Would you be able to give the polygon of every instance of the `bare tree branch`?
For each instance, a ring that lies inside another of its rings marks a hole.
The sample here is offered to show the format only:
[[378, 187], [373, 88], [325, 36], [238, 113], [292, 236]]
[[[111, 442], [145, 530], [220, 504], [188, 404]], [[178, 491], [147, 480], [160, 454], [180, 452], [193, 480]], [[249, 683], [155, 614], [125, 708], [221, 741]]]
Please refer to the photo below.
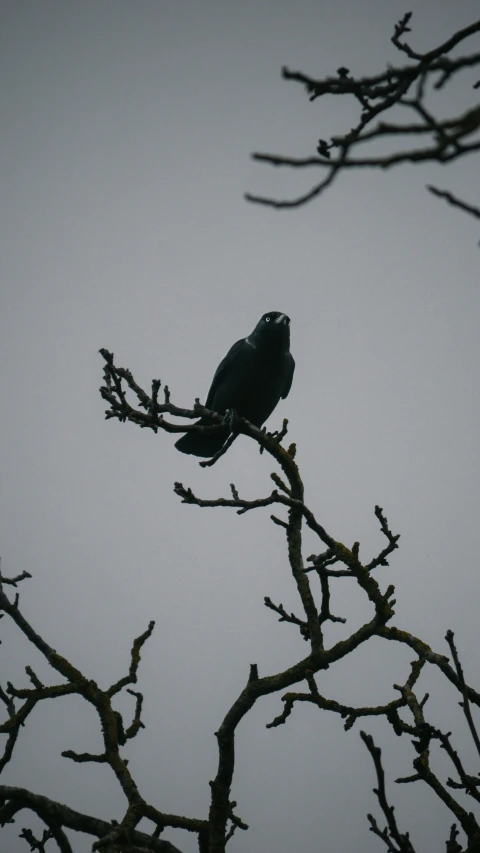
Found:
[[[35, 813], [47, 825], [53, 824], [93, 836], [99, 839], [108, 837], [112, 830], [112, 823], [84, 814], [72, 809], [68, 806], [32, 792], [27, 789], [5, 785], [0, 785], [0, 822], [2, 826], [21, 810], [27, 809]], [[154, 838], [136, 830], [132, 835], [132, 842], [138, 846], [160, 853], [181, 853], [178, 849], [168, 841]]]
[[386, 795], [385, 780], [385, 775], [381, 759], [381, 749], [375, 745], [372, 736], [362, 731], [360, 735], [372, 757], [374, 764], [377, 777], [378, 787], [373, 789], [387, 821], [387, 827], [382, 831], [380, 831], [376, 822], [371, 813], [367, 816], [371, 826], [371, 831], [383, 840], [387, 847], [387, 849], [393, 853], [415, 853], [415, 849], [411, 843], [409, 833], [401, 833], [397, 824], [394, 812], [394, 807], [389, 805]]

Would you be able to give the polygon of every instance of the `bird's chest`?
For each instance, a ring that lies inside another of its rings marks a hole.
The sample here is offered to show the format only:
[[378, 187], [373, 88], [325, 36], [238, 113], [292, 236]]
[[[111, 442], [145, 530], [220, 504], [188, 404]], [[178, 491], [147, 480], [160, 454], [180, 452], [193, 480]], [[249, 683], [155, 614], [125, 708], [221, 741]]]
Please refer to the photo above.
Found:
[[237, 364], [218, 390], [218, 402], [224, 411], [228, 408], [233, 408], [241, 415], [257, 425], [263, 424], [275, 407], [279, 400], [282, 392], [284, 373], [284, 353], [266, 352], [261, 350], [254, 350], [241, 362]]

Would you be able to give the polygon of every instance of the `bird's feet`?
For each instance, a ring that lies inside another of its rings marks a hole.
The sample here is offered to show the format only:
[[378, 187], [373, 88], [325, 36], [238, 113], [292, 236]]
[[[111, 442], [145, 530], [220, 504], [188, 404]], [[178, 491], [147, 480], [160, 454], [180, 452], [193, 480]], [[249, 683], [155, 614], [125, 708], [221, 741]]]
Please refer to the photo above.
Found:
[[[283, 422], [282, 429], [279, 431], [267, 432], [266, 427], [262, 427], [262, 434], [266, 437], [275, 440], [279, 445], [283, 438], [287, 435], [288, 429], [288, 419], [284, 419]], [[262, 453], [264, 448], [260, 445], [260, 453]]]

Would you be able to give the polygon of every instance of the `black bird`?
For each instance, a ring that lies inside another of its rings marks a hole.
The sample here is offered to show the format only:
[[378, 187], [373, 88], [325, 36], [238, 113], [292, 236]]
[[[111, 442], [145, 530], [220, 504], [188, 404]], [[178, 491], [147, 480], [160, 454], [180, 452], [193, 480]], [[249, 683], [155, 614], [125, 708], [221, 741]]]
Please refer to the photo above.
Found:
[[[207, 398], [205, 407], [224, 415], [228, 410], [234, 410], [239, 416], [244, 417], [257, 427], [261, 427], [275, 408], [281, 398], [286, 398], [290, 390], [295, 366], [294, 360], [289, 350], [290, 336], [290, 318], [281, 312], [270, 312], [263, 315], [253, 331], [249, 336], [236, 342], [231, 348], [216, 370]], [[226, 427], [212, 435], [193, 432], [185, 433], [175, 444], [176, 448], [184, 453], [210, 458], [221, 448], [230, 433]], [[197, 422], [200, 426], [214, 423], [204, 416]]]

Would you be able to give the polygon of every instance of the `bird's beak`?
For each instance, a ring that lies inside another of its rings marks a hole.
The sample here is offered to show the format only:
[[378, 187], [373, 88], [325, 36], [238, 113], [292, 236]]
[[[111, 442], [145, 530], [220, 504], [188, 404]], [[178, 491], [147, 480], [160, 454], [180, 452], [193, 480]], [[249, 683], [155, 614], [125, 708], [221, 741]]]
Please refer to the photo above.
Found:
[[284, 314], [280, 314], [278, 318], [273, 322], [276, 324], [278, 324], [286, 322], [286, 315]]

